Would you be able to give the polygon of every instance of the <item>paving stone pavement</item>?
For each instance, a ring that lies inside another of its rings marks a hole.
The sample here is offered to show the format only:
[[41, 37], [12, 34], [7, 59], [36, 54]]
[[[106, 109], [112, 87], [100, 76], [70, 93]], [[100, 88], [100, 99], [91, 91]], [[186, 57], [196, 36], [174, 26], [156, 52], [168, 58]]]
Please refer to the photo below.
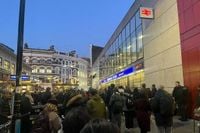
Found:
[[[196, 129], [194, 132], [194, 121], [192, 120], [191, 119], [185, 122], [180, 121], [176, 115], [173, 120], [173, 133], [200, 133], [197, 126], [198, 122], [196, 120], [195, 123], [195, 129]], [[136, 127], [132, 129], [126, 130], [128, 129], [125, 129], [124, 117], [122, 120], [121, 133], [140, 133], [140, 131], [138, 127], [137, 128], [137, 123], [135, 119], [134, 123]], [[154, 118], [152, 118], [151, 121], [151, 131], [148, 133], [158, 133], [156, 124], [155, 123]]]

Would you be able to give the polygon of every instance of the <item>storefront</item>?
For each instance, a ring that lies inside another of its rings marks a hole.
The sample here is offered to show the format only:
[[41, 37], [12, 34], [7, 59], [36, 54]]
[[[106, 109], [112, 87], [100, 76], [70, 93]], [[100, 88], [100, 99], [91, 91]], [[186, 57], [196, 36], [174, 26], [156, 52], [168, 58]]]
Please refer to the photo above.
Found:
[[117, 86], [130, 87], [128, 88], [140, 87], [141, 84], [144, 83], [144, 70], [143, 63], [138, 63], [134, 65], [132, 65], [121, 71], [106, 78], [102, 80], [101, 81], [100, 86], [101, 84], [101, 88], [107, 88], [109, 85], [114, 84]]

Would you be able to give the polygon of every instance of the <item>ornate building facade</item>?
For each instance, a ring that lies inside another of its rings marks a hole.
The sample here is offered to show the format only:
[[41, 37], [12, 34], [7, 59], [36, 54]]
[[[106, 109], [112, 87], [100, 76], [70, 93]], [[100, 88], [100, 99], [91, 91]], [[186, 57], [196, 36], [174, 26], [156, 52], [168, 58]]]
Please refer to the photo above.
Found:
[[[11, 78], [14, 77], [15, 77], [16, 71], [16, 54], [15, 54], [13, 49], [10, 48], [4, 44], [0, 43], [0, 87], [11, 89], [14, 84], [15, 84], [14, 80], [16, 80]], [[22, 72], [22, 76], [26, 77], [26, 81], [30, 79], [29, 76], [30, 78], [31, 71], [31, 67], [28, 65], [23, 63]], [[24, 84], [24, 82], [21, 83]], [[22, 81], [24, 81], [23, 79]]]
[[23, 53], [23, 57], [24, 61], [25, 62], [31, 66], [32, 70], [32, 80], [37, 83], [40, 84], [47, 84], [51, 86], [59, 88], [61, 87], [74, 86], [72, 87], [78, 86], [82, 88], [88, 87], [87, 86], [87, 75], [87, 67], [88, 63], [85, 59], [79, 58], [75, 51], [72, 51], [68, 53], [60, 52], [56, 51], [52, 45], [49, 49], [39, 49], [24, 47]]

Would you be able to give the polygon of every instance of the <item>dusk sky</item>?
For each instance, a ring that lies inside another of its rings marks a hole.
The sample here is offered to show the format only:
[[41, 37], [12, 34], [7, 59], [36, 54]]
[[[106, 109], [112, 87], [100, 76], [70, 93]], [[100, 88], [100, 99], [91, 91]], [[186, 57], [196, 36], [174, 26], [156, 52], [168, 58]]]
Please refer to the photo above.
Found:
[[[89, 45], [94, 44], [104, 46], [128, 10], [131, 6], [134, 0], [26, 0], [26, 8], [25, 25], [24, 42], [28, 43], [29, 47], [40, 48], [49, 48], [50, 45], [55, 45], [56, 50], [66, 52], [72, 50], [76, 50], [80, 56], [89, 56]], [[19, 8], [19, 0], [0, 0], [0, 42], [5, 44], [12, 48], [16, 51], [17, 39], [18, 20]]]

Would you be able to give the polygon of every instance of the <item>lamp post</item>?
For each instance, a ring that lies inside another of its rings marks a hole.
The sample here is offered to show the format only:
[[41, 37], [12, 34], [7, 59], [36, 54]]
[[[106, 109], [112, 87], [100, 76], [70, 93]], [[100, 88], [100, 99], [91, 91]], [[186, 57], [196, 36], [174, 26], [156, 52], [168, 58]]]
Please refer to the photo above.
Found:
[[[18, 29], [18, 35], [17, 48], [17, 52], [16, 69], [16, 88], [14, 89], [12, 101], [12, 110], [11, 112], [12, 116], [14, 116], [15, 112], [14, 113], [15, 107], [15, 101], [16, 97], [15, 99], [16, 92], [20, 85], [20, 81], [22, 69], [22, 63], [23, 49], [24, 33], [24, 24], [25, 8], [25, 1], [27, 0], [20, 0], [19, 18]], [[16, 127], [14, 126], [15, 124], [15, 119], [16, 121], [15, 117], [13, 117], [12, 118], [12, 127]], [[15, 128], [12, 128], [12, 132], [14, 133], [15, 132]]]

